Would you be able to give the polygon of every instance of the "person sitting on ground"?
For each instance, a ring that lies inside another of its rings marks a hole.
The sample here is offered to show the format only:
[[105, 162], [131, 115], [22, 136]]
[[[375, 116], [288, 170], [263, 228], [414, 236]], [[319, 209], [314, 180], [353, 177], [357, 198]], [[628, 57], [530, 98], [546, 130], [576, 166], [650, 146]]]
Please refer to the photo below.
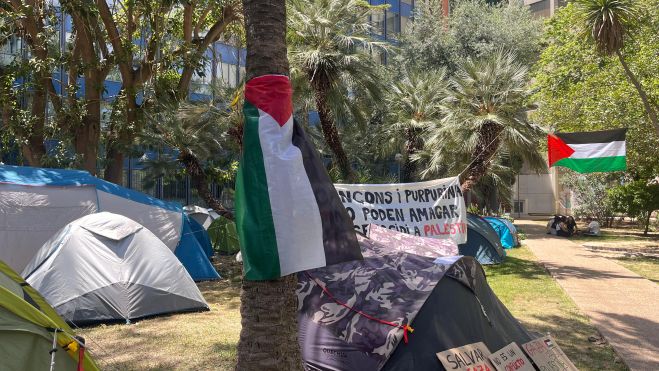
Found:
[[565, 237], [569, 237], [572, 235], [571, 234], [568, 227], [567, 218], [564, 216], [560, 216], [560, 220], [558, 224], [556, 229], [557, 231], [557, 236]]
[[556, 235], [557, 233], [557, 226], [561, 218], [557, 215], [555, 215], [548, 221], [547, 226], [547, 234]]
[[600, 236], [601, 231], [600, 230], [600, 225], [598, 221], [593, 219], [589, 217], [589, 218], [585, 219], [588, 224], [587, 230], [583, 233], [584, 235], [593, 236]]
[[567, 225], [568, 231], [570, 235], [571, 236], [577, 233], [577, 225], [575, 220], [573, 216], [568, 216], [567, 219], [566, 223]]

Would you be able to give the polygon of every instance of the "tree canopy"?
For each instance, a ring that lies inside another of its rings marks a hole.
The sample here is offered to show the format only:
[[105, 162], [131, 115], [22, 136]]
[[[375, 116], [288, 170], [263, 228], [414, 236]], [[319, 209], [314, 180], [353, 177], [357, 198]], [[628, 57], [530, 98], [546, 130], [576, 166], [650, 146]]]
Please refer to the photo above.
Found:
[[459, 62], [467, 58], [476, 59], [487, 56], [501, 49], [513, 52], [517, 55], [518, 62], [530, 67], [538, 56], [541, 46], [539, 42], [543, 29], [541, 20], [534, 18], [527, 6], [515, 1], [492, 5], [480, 0], [459, 0], [451, 3], [451, 13], [448, 19], [442, 19], [440, 0], [431, 0], [427, 2], [416, 2], [414, 13], [415, 18], [402, 38], [399, 62], [410, 64], [422, 69], [432, 69], [444, 66], [451, 72], [455, 70]]
[[[578, 24], [580, 15], [574, 4], [569, 4], [548, 21], [544, 41], [547, 45], [541, 55], [534, 72], [535, 90], [533, 100], [539, 107], [531, 116], [535, 121], [559, 131], [590, 131], [624, 127], [628, 128], [627, 141], [628, 171], [631, 176], [637, 178], [649, 178], [659, 174], [659, 140], [644, 110], [643, 104], [633, 85], [628, 81], [622, 66], [615, 57], [599, 54], [590, 42], [582, 36], [583, 29]], [[657, 102], [659, 95], [659, 53], [659, 1], [651, 0], [646, 2], [633, 37], [628, 38], [623, 48], [625, 59], [645, 89], [651, 101]]]

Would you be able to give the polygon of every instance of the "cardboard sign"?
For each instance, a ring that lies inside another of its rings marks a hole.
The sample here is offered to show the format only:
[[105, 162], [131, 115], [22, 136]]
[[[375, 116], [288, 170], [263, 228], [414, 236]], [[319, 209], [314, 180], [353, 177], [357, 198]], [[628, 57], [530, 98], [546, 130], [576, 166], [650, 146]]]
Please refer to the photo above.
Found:
[[447, 371], [493, 371], [494, 368], [488, 359], [490, 352], [484, 343], [479, 342], [447, 350], [436, 354], [440, 361]]
[[548, 335], [523, 344], [522, 346], [527, 355], [531, 358], [540, 371], [579, 371], [572, 363], [565, 354], [549, 335]]
[[467, 220], [465, 204], [458, 177], [453, 177], [417, 183], [385, 184], [334, 184], [344, 206], [351, 218], [355, 229], [361, 233], [368, 235], [368, 226], [372, 224], [412, 235], [442, 239], [451, 238], [458, 244], [465, 243], [467, 239]]
[[499, 371], [535, 371], [535, 369], [530, 361], [516, 343], [512, 343], [493, 353], [488, 357], [494, 366]]

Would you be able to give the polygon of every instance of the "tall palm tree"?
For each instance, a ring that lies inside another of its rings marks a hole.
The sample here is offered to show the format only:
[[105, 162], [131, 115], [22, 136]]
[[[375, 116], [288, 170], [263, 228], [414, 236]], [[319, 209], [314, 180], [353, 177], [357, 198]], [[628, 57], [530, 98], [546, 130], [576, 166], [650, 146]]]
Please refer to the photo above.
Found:
[[445, 97], [448, 86], [445, 69], [437, 71], [419, 71], [403, 70], [401, 75], [394, 83], [386, 100], [386, 104], [389, 110], [386, 119], [389, 125], [384, 125], [386, 136], [391, 144], [402, 154], [401, 165], [401, 182], [408, 182], [413, 181], [416, 174], [416, 162], [412, 160], [424, 146], [424, 138], [427, 131], [438, 124], [442, 117], [442, 102]]
[[515, 54], [499, 51], [491, 56], [477, 61], [467, 60], [459, 65], [454, 77], [450, 81], [450, 88], [444, 102], [444, 118], [427, 140], [425, 154], [428, 164], [422, 175], [426, 177], [444, 173], [461, 173], [463, 190], [470, 190], [484, 176], [491, 170], [492, 161], [502, 148], [523, 158], [534, 168], [540, 169], [546, 166], [537, 146], [543, 133], [540, 128], [526, 120], [526, 101], [529, 95], [527, 69], [515, 61]]
[[299, 77], [307, 80], [314, 100], [324, 138], [333, 155], [335, 163], [345, 178], [350, 179], [354, 174], [350, 161], [343, 147], [337, 126], [337, 110], [332, 109], [338, 100], [345, 102], [355, 90], [361, 90], [376, 100], [380, 99], [382, 91], [373, 52], [384, 52], [388, 48], [386, 44], [371, 39], [371, 27], [367, 20], [369, 13], [380, 8], [371, 6], [363, 0], [289, 0], [288, 39], [290, 48], [291, 74], [295, 80]]
[[[241, 321], [242, 327], [237, 352], [237, 370], [259, 371], [264, 370], [300, 370], [302, 365], [297, 336], [297, 298], [296, 293], [297, 279], [294, 274], [271, 281], [255, 281], [243, 280], [241, 294]], [[259, 76], [270, 74], [289, 75], [286, 41], [286, 0], [243, 0], [243, 9], [245, 20], [247, 54], [246, 63], [246, 80]]]
[[656, 102], [651, 101], [638, 78], [634, 74], [627, 63], [622, 53], [626, 40], [631, 37], [630, 32], [638, 24], [640, 17], [640, 12], [637, 4], [642, 3], [636, 0], [577, 0], [576, 4], [578, 8], [584, 29], [584, 35], [593, 42], [600, 53], [609, 56], [616, 55], [629, 79], [637, 91], [642, 101], [645, 111], [659, 135], [659, 120], [657, 111], [658, 107]]
[[[233, 215], [210, 191], [208, 177], [203, 164], [222, 151], [227, 152], [233, 140], [229, 137], [228, 132], [236, 118], [234, 111], [219, 108], [212, 103], [191, 103], [168, 100], [162, 97], [145, 111], [145, 130], [141, 137], [142, 143], [158, 147], [163, 146], [176, 149], [178, 154], [174, 161], [169, 161], [170, 169], [177, 164], [181, 164], [190, 178], [192, 185], [207, 205], [221, 215], [233, 220]], [[161, 173], [168, 171], [167, 167], [157, 166]]]

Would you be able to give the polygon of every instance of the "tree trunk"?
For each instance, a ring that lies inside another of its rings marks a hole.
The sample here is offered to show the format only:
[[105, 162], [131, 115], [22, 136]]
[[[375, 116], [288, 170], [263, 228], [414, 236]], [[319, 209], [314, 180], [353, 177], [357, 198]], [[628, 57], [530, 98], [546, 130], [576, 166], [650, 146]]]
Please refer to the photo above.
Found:
[[338, 130], [334, 122], [329, 108], [326, 101], [330, 84], [318, 77], [312, 77], [310, 74], [311, 84], [314, 93], [314, 97], [320, 120], [321, 128], [325, 141], [332, 152], [337, 165], [345, 181], [352, 182], [356, 180], [356, 177], [346, 153], [343, 147], [340, 139]]
[[490, 162], [496, 153], [501, 143], [500, 134], [502, 130], [501, 126], [493, 122], [488, 122], [482, 125], [480, 130], [478, 142], [474, 151], [471, 157], [472, 160], [465, 172], [466, 177], [461, 186], [464, 191], [471, 190], [488, 171], [490, 166]]
[[234, 218], [233, 214], [223, 206], [221, 202], [213, 196], [210, 191], [205, 172], [198, 158], [188, 151], [179, 148], [179, 153], [178, 160], [185, 166], [187, 174], [189, 175], [193, 186], [206, 204], [220, 215], [228, 219], [233, 220]]
[[644, 236], [647, 236], [649, 232], [650, 223], [652, 212], [652, 210], [649, 210], [646, 219], [645, 223]]
[[102, 80], [99, 81], [97, 71], [88, 71], [85, 75], [85, 114], [80, 125], [76, 126], [74, 134], [74, 145], [76, 153], [82, 156], [82, 168], [93, 175], [97, 175], [97, 161], [100, 137], [101, 103], [101, 97]]
[[46, 78], [38, 78], [38, 82], [35, 84], [32, 96], [32, 104], [31, 111], [33, 119], [27, 138], [27, 143], [23, 144], [22, 149], [23, 156], [30, 166], [40, 167], [43, 159], [46, 153], [44, 139], [44, 130], [46, 117], [47, 97], [47, 93], [45, 89], [45, 84], [49, 84], [50, 80]]
[[[297, 275], [290, 275], [273, 281], [251, 281], [243, 280], [241, 294], [241, 305], [242, 327], [237, 352], [237, 361], [236, 370], [256, 371], [277, 370], [302, 370], [302, 365], [297, 335], [297, 298], [296, 293]], [[247, 48], [246, 75], [248, 80], [255, 77], [268, 74], [279, 74], [288, 75], [289, 71], [286, 46], [286, 9], [285, 0], [243, 0]]]
[[119, 185], [123, 184], [123, 168], [125, 155], [124, 152], [132, 144], [134, 129], [127, 129], [137, 125], [137, 114], [138, 106], [136, 102], [136, 95], [131, 88], [124, 88], [126, 103], [126, 108], [125, 127], [116, 127], [111, 130], [111, 136], [108, 141], [107, 145], [106, 160], [104, 179]]
[[405, 131], [405, 144], [402, 168], [401, 181], [404, 183], [413, 181], [414, 175], [416, 172], [416, 164], [409, 158], [418, 152], [418, 139], [415, 130], [412, 128], [407, 128]]
[[620, 51], [617, 49], [616, 54], [628, 78], [632, 83], [636, 89], [642, 101], [645, 110], [659, 137], [659, 119], [655, 107], [650, 101], [640, 82], [633, 73], [630, 69]]

